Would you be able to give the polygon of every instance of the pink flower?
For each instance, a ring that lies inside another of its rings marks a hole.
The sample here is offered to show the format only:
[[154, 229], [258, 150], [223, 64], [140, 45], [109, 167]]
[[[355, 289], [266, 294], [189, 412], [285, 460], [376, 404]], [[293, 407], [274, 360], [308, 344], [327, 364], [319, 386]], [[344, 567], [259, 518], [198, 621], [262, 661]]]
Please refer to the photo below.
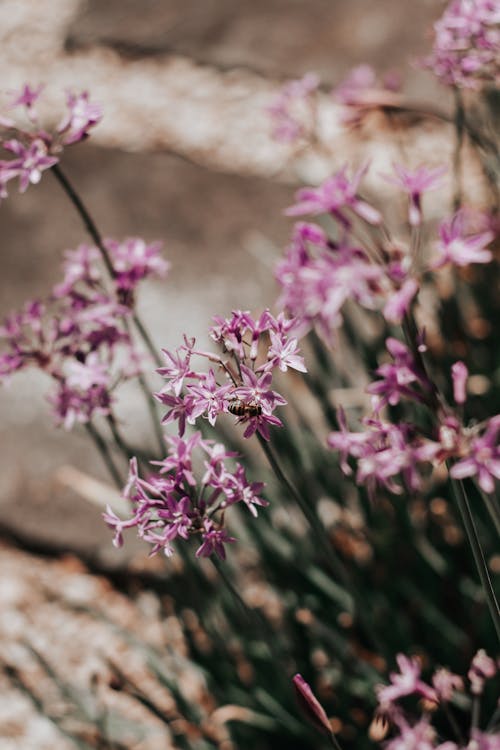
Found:
[[434, 25], [435, 37], [433, 52], [424, 62], [444, 84], [478, 89], [481, 85], [498, 82], [500, 75], [500, 62], [498, 52], [500, 48], [500, 12], [497, 0], [452, 0], [443, 15]]
[[151, 276], [163, 278], [169, 270], [170, 264], [161, 257], [162, 242], [147, 243], [141, 238], [128, 238], [122, 241], [106, 239], [105, 245], [110, 254], [114, 271], [116, 275], [115, 280], [118, 289], [129, 292], [134, 290], [140, 281]]
[[98, 264], [100, 258], [100, 254], [97, 248], [86, 244], [81, 244], [74, 250], [69, 250], [64, 253], [65, 259], [63, 263], [64, 277], [63, 281], [55, 286], [53, 292], [56, 297], [64, 297], [70, 293], [78, 283], [82, 282], [92, 287], [101, 279], [101, 273]]
[[157, 369], [158, 373], [167, 379], [167, 384], [161, 393], [172, 390], [176, 396], [180, 395], [185, 379], [197, 376], [190, 368], [190, 361], [192, 353], [192, 347], [182, 346], [177, 349], [175, 354], [170, 352], [166, 349], [162, 349], [167, 365]]
[[268, 362], [259, 369], [271, 369], [278, 366], [282, 372], [286, 372], [290, 368], [294, 369], [301, 372], [307, 372], [303, 357], [298, 354], [298, 342], [296, 338], [288, 339], [285, 334], [271, 331], [270, 334], [271, 345], [268, 350]]
[[319, 77], [313, 73], [308, 73], [302, 79], [289, 81], [283, 87], [267, 108], [268, 112], [272, 119], [273, 125], [273, 136], [276, 140], [286, 143], [292, 143], [307, 135], [308, 130], [313, 127], [312, 114], [310, 108], [313, 102], [313, 97], [319, 85]]
[[491, 251], [485, 248], [495, 237], [492, 232], [488, 231], [473, 235], [467, 232], [467, 217], [464, 211], [458, 211], [450, 220], [446, 220], [441, 223], [439, 229], [439, 240], [436, 247], [438, 254], [430, 268], [437, 269], [449, 263], [460, 266], [464, 266], [474, 263], [489, 263], [493, 257]]
[[466, 400], [466, 388], [468, 376], [469, 374], [466, 366], [463, 362], [459, 361], [452, 364], [451, 371], [452, 378], [454, 399], [456, 404], [464, 404]]
[[236, 539], [228, 535], [227, 531], [222, 528], [216, 528], [212, 521], [206, 520], [204, 526], [202, 533], [203, 542], [196, 552], [196, 557], [208, 557], [215, 553], [222, 560], [226, 560], [226, 553], [224, 545], [230, 543], [234, 543]]
[[347, 178], [347, 165], [333, 176], [329, 178], [318, 188], [303, 188], [296, 193], [297, 203], [286, 210], [285, 214], [290, 216], [315, 215], [330, 213], [345, 227], [350, 226], [350, 222], [344, 211], [348, 208], [369, 224], [378, 225], [382, 220], [381, 214], [372, 206], [359, 198], [357, 194], [360, 182], [368, 169], [368, 165], [363, 165], [351, 178]]
[[234, 388], [231, 384], [219, 386], [215, 379], [215, 376], [211, 368], [207, 375], [201, 375], [198, 384], [192, 384], [188, 386], [189, 394], [191, 401], [189, 421], [193, 420], [191, 423], [200, 415], [205, 413], [211, 426], [215, 425], [217, 416], [225, 410], [228, 392]]
[[468, 675], [469, 680], [471, 684], [471, 692], [475, 695], [481, 695], [483, 691], [485, 681], [494, 677], [497, 671], [497, 667], [495, 661], [490, 657], [489, 657], [484, 649], [480, 649], [475, 655], [472, 660]]
[[469, 448], [469, 455], [453, 465], [449, 475], [455, 479], [460, 479], [477, 475], [479, 485], [484, 492], [493, 493], [495, 489], [495, 479], [500, 479], [500, 449], [498, 438], [500, 431], [500, 415], [489, 420], [487, 428], [483, 435], [472, 439]]
[[89, 101], [89, 93], [85, 91], [80, 94], [68, 93], [66, 103], [69, 111], [58, 126], [57, 132], [62, 135], [62, 141], [66, 146], [77, 142], [87, 137], [89, 129], [99, 123], [102, 117], [102, 107]]
[[383, 310], [383, 314], [386, 320], [391, 323], [400, 324], [410, 309], [411, 304], [419, 289], [419, 285], [415, 278], [408, 278], [398, 290], [389, 294], [388, 299]]
[[399, 669], [399, 673], [392, 672], [389, 676], [392, 685], [386, 686], [379, 685], [376, 690], [379, 703], [383, 709], [390, 709], [397, 700], [402, 697], [413, 694], [417, 694], [434, 702], [437, 700], [437, 695], [434, 689], [429, 686], [420, 680], [421, 668], [418, 659], [414, 658], [409, 658], [402, 654], [398, 654], [396, 658]]
[[40, 85], [36, 87], [32, 87], [28, 84], [24, 84], [21, 90], [16, 92], [12, 92], [13, 98], [11, 105], [11, 107], [21, 106], [25, 107], [31, 119], [34, 120], [34, 105], [44, 88], [44, 85]]
[[[387, 338], [386, 347], [395, 362], [381, 365], [375, 372], [381, 379], [370, 384], [365, 390], [376, 397], [376, 404], [375, 409], [377, 413], [387, 404], [394, 406], [399, 403], [401, 396], [417, 401], [423, 401], [424, 397], [421, 391], [430, 388], [427, 380], [417, 367], [413, 355], [406, 345], [393, 338]], [[415, 390], [412, 384], [420, 385], [420, 391]]]
[[409, 211], [408, 218], [410, 226], [414, 227], [420, 225], [422, 221], [421, 200], [422, 196], [425, 191], [436, 189], [441, 183], [441, 178], [447, 172], [447, 167], [443, 166], [431, 169], [423, 165], [411, 171], [398, 164], [392, 164], [396, 175], [382, 175], [385, 179], [395, 185], [406, 193], [409, 199]]
[[433, 674], [432, 681], [433, 686], [436, 691], [439, 700], [447, 702], [451, 699], [454, 692], [463, 690], [464, 686], [462, 678], [444, 668], [440, 668]]
[[389, 750], [435, 750], [435, 743], [436, 733], [435, 729], [431, 726], [429, 717], [422, 719], [413, 725], [410, 725], [404, 717], [398, 716], [395, 720], [400, 733], [399, 735], [389, 741], [385, 746]]
[[59, 161], [57, 157], [49, 156], [46, 143], [41, 138], [35, 138], [28, 146], [24, 146], [20, 141], [13, 139], [3, 142], [3, 147], [14, 154], [17, 158], [7, 161], [0, 161], [0, 180], [4, 182], [15, 177], [19, 177], [19, 189], [21, 193], [24, 193], [30, 184], [36, 184], [41, 180], [41, 172], [51, 167]]

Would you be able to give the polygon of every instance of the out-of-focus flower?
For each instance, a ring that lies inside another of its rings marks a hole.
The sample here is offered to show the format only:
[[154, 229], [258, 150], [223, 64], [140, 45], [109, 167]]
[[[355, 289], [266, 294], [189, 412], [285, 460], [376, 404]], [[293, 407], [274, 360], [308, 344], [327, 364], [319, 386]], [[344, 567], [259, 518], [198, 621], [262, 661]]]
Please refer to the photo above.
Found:
[[452, 364], [451, 371], [452, 378], [454, 399], [456, 404], [464, 404], [467, 398], [466, 389], [468, 374], [468, 370], [466, 366], [463, 362], [459, 361]]
[[26, 146], [20, 141], [16, 139], [11, 139], [2, 143], [4, 149], [14, 154], [16, 158], [8, 161], [0, 161], [0, 181], [5, 185], [7, 181], [13, 178], [19, 177], [19, 189], [21, 193], [24, 193], [30, 184], [37, 184], [40, 180], [43, 171], [51, 167], [58, 162], [58, 158], [49, 154], [46, 143], [41, 138], [36, 138], [30, 144]]
[[494, 660], [490, 657], [488, 655], [484, 649], [480, 649], [473, 658], [468, 672], [468, 676], [471, 686], [471, 692], [476, 695], [482, 694], [485, 681], [494, 677], [497, 672], [497, 666]]
[[477, 234], [469, 234], [468, 229], [467, 214], [463, 211], [458, 211], [451, 219], [442, 221], [439, 228], [439, 240], [436, 244], [437, 256], [433, 261], [431, 267], [437, 269], [449, 263], [460, 266], [465, 266], [472, 263], [489, 263], [492, 259], [492, 252], [486, 249], [495, 236], [490, 230]]
[[304, 188], [298, 191], [296, 195], [297, 203], [292, 206], [285, 211], [286, 215], [293, 216], [331, 214], [344, 226], [349, 227], [350, 221], [345, 213], [348, 208], [369, 224], [376, 225], [380, 224], [382, 220], [380, 212], [358, 196], [358, 191], [361, 180], [368, 170], [368, 165], [364, 165], [351, 177], [347, 177], [347, 165], [317, 188]]
[[319, 77], [313, 73], [308, 73], [301, 79], [289, 81], [284, 85], [268, 107], [267, 110], [272, 120], [273, 128], [272, 135], [278, 141], [286, 143], [293, 143], [310, 134], [314, 126], [314, 97], [319, 85]]
[[432, 54], [423, 61], [424, 65], [432, 70], [443, 84], [471, 88], [479, 88], [484, 85], [497, 83], [500, 79], [500, 10], [497, 0], [451, 0], [443, 15], [434, 25], [435, 37]]
[[500, 479], [500, 447], [499, 443], [500, 425], [500, 414], [489, 420], [487, 427], [483, 435], [471, 439], [467, 456], [454, 464], [450, 470], [451, 477], [458, 479], [477, 475], [478, 484], [485, 493], [493, 493], [495, 489], [495, 479]]
[[440, 668], [432, 675], [432, 684], [437, 694], [439, 700], [447, 702], [451, 699], [454, 692], [457, 691], [462, 691], [464, 688], [464, 683], [462, 678], [458, 675], [452, 673], [448, 670], [444, 668]]
[[68, 109], [67, 113], [59, 125], [57, 131], [62, 137], [62, 141], [64, 145], [69, 145], [80, 141], [87, 137], [90, 129], [100, 122], [102, 115], [102, 108], [100, 105], [90, 101], [89, 93], [85, 91], [79, 94], [68, 92], [66, 102]]
[[395, 175], [383, 175], [385, 180], [395, 185], [402, 190], [408, 195], [409, 203], [409, 209], [408, 218], [410, 226], [414, 227], [420, 225], [422, 221], [422, 212], [421, 205], [422, 195], [426, 192], [437, 188], [441, 183], [441, 179], [447, 170], [446, 166], [432, 168], [422, 165], [412, 171], [405, 168], [398, 164], [393, 164]]
[[420, 679], [421, 673], [421, 669], [420, 662], [415, 658], [410, 658], [402, 654], [398, 654], [396, 658], [400, 673], [394, 672], [389, 675], [391, 684], [387, 686], [379, 685], [377, 688], [377, 696], [380, 707], [384, 710], [389, 710], [394, 707], [394, 703], [402, 697], [415, 694], [433, 702], [437, 702], [437, 695], [436, 691]]

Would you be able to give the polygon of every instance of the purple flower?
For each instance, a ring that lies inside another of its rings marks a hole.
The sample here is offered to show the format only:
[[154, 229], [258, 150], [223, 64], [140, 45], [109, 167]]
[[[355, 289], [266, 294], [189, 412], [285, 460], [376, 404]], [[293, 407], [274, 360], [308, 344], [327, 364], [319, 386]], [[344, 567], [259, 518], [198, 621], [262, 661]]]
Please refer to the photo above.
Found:
[[53, 292], [56, 297], [65, 297], [74, 289], [76, 285], [82, 282], [86, 285], [94, 287], [101, 278], [101, 273], [98, 266], [98, 262], [100, 258], [100, 254], [97, 248], [86, 244], [81, 244], [74, 250], [69, 250], [64, 253], [64, 259], [63, 266], [64, 276], [63, 281], [55, 286]]
[[471, 741], [468, 746], [471, 750], [500, 750], [500, 732], [491, 733], [483, 732], [476, 728], [471, 730]]
[[201, 375], [197, 385], [191, 384], [188, 387], [191, 400], [190, 411], [190, 421], [194, 420], [202, 414], [206, 413], [209, 423], [213, 426], [218, 415], [225, 411], [228, 393], [234, 387], [230, 384], [219, 386], [215, 379], [214, 371], [210, 369], [207, 375]]
[[403, 654], [397, 654], [396, 659], [400, 673], [394, 672], [389, 675], [391, 684], [387, 686], [379, 685], [376, 690], [378, 700], [379, 704], [382, 709], [391, 711], [394, 707], [394, 703], [402, 697], [415, 694], [425, 698], [430, 701], [437, 702], [437, 696], [436, 691], [420, 679], [421, 671], [421, 667], [418, 659], [408, 657]]
[[80, 362], [75, 359], [69, 361], [67, 367], [67, 375], [66, 379], [67, 385], [71, 388], [77, 388], [84, 391], [96, 386], [110, 387], [110, 380], [109, 363], [101, 361], [99, 354], [94, 351], [87, 356], [84, 362]]
[[230, 543], [234, 543], [236, 539], [228, 535], [227, 531], [223, 528], [216, 528], [212, 521], [205, 520], [202, 535], [203, 542], [196, 552], [196, 557], [208, 557], [215, 553], [222, 560], [226, 560], [226, 553], [224, 545]]
[[285, 334], [271, 331], [270, 334], [271, 345], [268, 350], [268, 362], [259, 369], [271, 369], [277, 366], [283, 372], [287, 371], [289, 367], [301, 372], [308, 372], [305, 366], [303, 357], [298, 354], [298, 342], [296, 338], [288, 339]]
[[386, 320], [391, 323], [400, 324], [403, 320], [405, 316], [410, 310], [411, 304], [419, 289], [419, 285], [415, 278], [408, 278], [398, 290], [390, 294], [383, 310], [383, 314]]
[[194, 401], [192, 397], [188, 395], [184, 396], [177, 396], [164, 392], [154, 394], [156, 399], [161, 403], [170, 408], [161, 420], [163, 424], [167, 424], [173, 421], [178, 421], [178, 431], [179, 437], [183, 437], [187, 420], [190, 425], [194, 423], [193, 413], [194, 409]]
[[449, 702], [450, 701], [455, 691], [463, 691], [464, 685], [462, 678], [446, 669], [440, 667], [434, 674], [432, 678], [432, 683], [438, 697], [439, 701]]
[[484, 649], [480, 649], [473, 658], [468, 672], [468, 676], [471, 686], [471, 692], [475, 695], [481, 695], [483, 691], [485, 681], [494, 677], [497, 671], [497, 667], [495, 661], [490, 657], [488, 655]]
[[167, 445], [169, 446], [169, 453], [167, 457], [161, 461], [155, 461], [151, 463], [160, 467], [160, 473], [164, 473], [173, 470], [175, 471], [175, 481], [179, 484], [186, 482], [193, 487], [196, 483], [192, 467], [192, 454], [195, 447], [202, 444], [201, 434], [196, 431], [187, 441], [178, 437], [174, 436], [166, 438]]
[[114, 280], [119, 290], [129, 292], [134, 290], [140, 281], [149, 276], [164, 277], [169, 269], [170, 264], [162, 258], [160, 254], [162, 247], [161, 242], [146, 243], [142, 238], [130, 238], [120, 241], [106, 238], [105, 245], [110, 254], [116, 276]]
[[421, 199], [424, 192], [435, 189], [440, 185], [442, 176], [446, 173], [447, 167], [443, 166], [432, 169], [423, 165], [411, 171], [398, 164], [392, 164], [396, 175], [382, 175], [385, 179], [395, 185], [406, 193], [409, 199], [409, 211], [408, 218], [410, 226], [414, 227], [420, 225], [422, 220]]
[[330, 343], [334, 340], [335, 331], [342, 323], [341, 309], [348, 299], [352, 299], [368, 309], [377, 309], [378, 298], [386, 284], [385, 276], [382, 268], [369, 262], [363, 251], [355, 247], [343, 246], [333, 250], [306, 242], [297, 231], [285, 256], [277, 265], [275, 274], [282, 291], [279, 302], [287, 312], [303, 324], [300, 333], [304, 333], [313, 325], [320, 335]]
[[281, 89], [267, 108], [268, 112], [272, 119], [273, 125], [272, 135], [276, 140], [286, 143], [291, 143], [307, 135], [308, 130], [313, 128], [313, 97], [319, 85], [319, 79], [315, 73], [307, 73], [302, 79], [289, 81]]
[[463, 362], [459, 361], [452, 364], [451, 371], [452, 378], [454, 399], [456, 404], [464, 404], [466, 400], [466, 387], [469, 373], [466, 366]]
[[436, 247], [438, 254], [430, 268], [437, 269], [449, 263], [459, 266], [465, 266], [472, 263], [489, 263], [493, 257], [491, 251], [485, 248], [494, 239], [494, 233], [488, 231], [473, 235], [467, 232], [468, 226], [467, 216], [464, 211], [459, 211], [452, 218], [441, 223], [439, 229], [439, 240]]
[[454, 464], [450, 470], [450, 476], [455, 479], [462, 479], [466, 477], [477, 476], [478, 484], [485, 493], [493, 493], [495, 489], [495, 479], [500, 479], [500, 448], [498, 439], [500, 432], [500, 414], [489, 420], [487, 428], [483, 435], [472, 439], [469, 448], [469, 455]]
[[109, 390], [103, 385], [93, 385], [84, 392], [77, 388], [72, 388], [61, 382], [54, 393], [49, 396], [49, 401], [52, 405], [56, 422], [61, 425], [67, 430], [71, 429], [75, 423], [87, 423], [97, 415], [104, 416], [110, 413], [112, 400]]
[[172, 390], [176, 396], [180, 395], [185, 379], [196, 377], [196, 374], [190, 368], [190, 361], [192, 353], [192, 346], [183, 346], [178, 348], [174, 354], [163, 348], [162, 351], [168, 366], [157, 369], [157, 372], [168, 380], [168, 382], [164, 389], [159, 395], [166, 391]]
[[89, 129], [99, 123], [102, 117], [102, 108], [100, 105], [90, 102], [88, 92], [85, 91], [80, 94], [68, 93], [66, 103], [69, 111], [58, 126], [57, 131], [62, 137], [62, 141], [66, 146], [77, 142], [87, 137]]
[[299, 190], [296, 195], [297, 203], [285, 211], [286, 215], [292, 216], [309, 215], [315, 216], [320, 214], [329, 213], [337, 219], [343, 227], [350, 227], [350, 222], [344, 211], [348, 208], [369, 224], [378, 225], [382, 220], [381, 214], [372, 206], [359, 198], [357, 194], [360, 182], [368, 169], [368, 165], [363, 165], [351, 178], [347, 178], [347, 165], [317, 188], [306, 188]]
[[0, 179], [3, 183], [15, 177], [19, 177], [19, 189], [21, 193], [24, 193], [30, 184], [36, 184], [41, 180], [41, 172], [51, 167], [59, 161], [57, 157], [49, 155], [46, 143], [41, 138], [36, 138], [27, 146], [23, 145], [20, 141], [13, 139], [3, 142], [3, 147], [12, 153], [17, 157], [9, 161], [0, 161]]
[[24, 84], [21, 90], [16, 92], [12, 92], [13, 98], [11, 105], [11, 107], [24, 106], [28, 113], [30, 119], [35, 120], [34, 105], [44, 88], [44, 85], [40, 85], [36, 87], [32, 87], [28, 84]]
[[210, 335], [213, 340], [221, 345], [225, 351], [234, 352], [240, 360], [244, 360], [246, 355], [243, 340], [246, 334], [249, 333], [253, 336], [256, 329], [256, 325], [254, 320], [248, 311], [237, 310], [232, 312], [232, 317], [226, 320], [220, 316], [214, 316], [215, 325], [210, 328]]
[[108, 527], [115, 530], [115, 535], [113, 539], [113, 545], [117, 548], [122, 547], [124, 542], [123, 537], [123, 530], [135, 526], [137, 522], [135, 517], [124, 520], [119, 517], [108, 504], [106, 507], [106, 512], [101, 515]]
[[426, 717], [411, 726], [403, 716], [396, 716], [395, 721], [399, 730], [400, 734], [389, 741], [385, 746], [389, 750], [435, 750], [435, 743], [436, 733], [435, 729], [431, 726], [429, 717]]
[[416, 364], [413, 355], [406, 345], [393, 338], [387, 338], [386, 347], [393, 358], [394, 362], [381, 365], [375, 372], [382, 378], [370, 384], [367, 388], [367, 392], [376, 396], [375, 411], [379, 412], [386, 404], [393, 406], [399, 403], [401, 397], [403, 397], [422, 402], [424, 399], [421, 393], [410, 386], [415, 383], [426, 390], [429, 386], [427, 378], [421, 373]]
[[233, 474], [228, 474], [224, 489], [230, 504], [241, 502], [245, 504], [255, 518], [258, 515], [256, 506], [267, 507], [270, 503], [259, 496], [264, 486], [263, 482], [248, 482], [243, 466], [239, 465]]
[[432, 70], [444, 84], [471, 88], [477, 88], [485, 84], [498, 82], [500, 75], [500, 64], [498, 52], [500, 45], [500, 13], [497, 0], [452, 0], [443, 15], [434, 25], [435, 39], [432, 54], [424, 61], [424, 65]]

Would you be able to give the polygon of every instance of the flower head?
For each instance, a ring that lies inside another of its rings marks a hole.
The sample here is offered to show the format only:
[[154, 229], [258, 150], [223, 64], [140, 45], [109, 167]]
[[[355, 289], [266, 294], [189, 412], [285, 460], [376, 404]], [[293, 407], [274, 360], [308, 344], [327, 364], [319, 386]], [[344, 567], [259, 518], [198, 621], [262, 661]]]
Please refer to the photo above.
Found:
[[350, 179], [347, 175], [347, 165], [317, 188], [303, 188], [296, 193], [297, 203], [284, 212], [290, 216], [331, 214], [344, 226], [350, 226], [350, 222], [346, 214], [346, 209], [350, 209], [362, 219], [370, 224], [377, 225], [381, 223], [382, 218], [379, 212], [369, 204], [359, 198], [358, 193], [359, 185], [369, 166], [364, 164]]

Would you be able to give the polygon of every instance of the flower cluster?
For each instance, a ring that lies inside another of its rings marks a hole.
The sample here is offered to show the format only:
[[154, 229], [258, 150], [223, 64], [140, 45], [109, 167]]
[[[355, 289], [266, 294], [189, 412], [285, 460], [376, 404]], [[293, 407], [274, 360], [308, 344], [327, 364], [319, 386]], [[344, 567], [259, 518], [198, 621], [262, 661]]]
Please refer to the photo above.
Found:
[[[276, 318], [266, 309], [257, 320], [248, 312], [234, 311], [229, 319], [217, 317], [209, 335], [222, 347], [222, 356], [214, 353], [196, 350], [194, 340], [185, 339], [185, 343], [174, 352], [163, 350], [167, 365], [157, 371], [166, 378], [167, 384], [155, 397], [169, 409], [162, 422], [177, 422], [180, 437], [184, 434], [186, 422], [193, 425], [199, 417], [205, 417], [213, 427], [220, 413], [229, 412], [236, 416], [238, 422], [247, 425], [243, 436], [247, 438], [257, 432], [268, 441], [270, 436], [269, 429], [270, 425], [281, 426], [281, 421], [273, 412], [279, 406], [286, 404], [285, 398], [271, 388], [273, 372], [276, 368], [284, 372], [291, 368], [305, 373], [303, 358], [299, 355], [297, 339], [289, 335], [295, 323], [281, 314]], [[194, 355], [210, 360], [217, 365], [216, 373], [211, 367], [207, 373], [194, 370], [191, 363]], [[224, 381], [218, 382], [217, 377], [222, 374]]]
[[497, 0], [452, 0], [442, 17], [434, 24], [435, 36], [433, 52], [423, 63], [431, 69], [444, 84], [478, 89], [481, 85], [498, 83], [500, 79], [500, 10]]
[[28, 129], [18, 126], [15, 120], [8, 117], [0, 117], [0, 146], [11, 154], [12, 158], [0, 161], [0, 199], [7, 197], [7, 185], [10, 180], [18, 178], [20, 192], [25, 192], [30, 184], [37, 184], [40, 180], [43, 171], [52, 167], [59, 161], [59, 154], [65, 146], [74, 144], [86, 138], [91, 128], [98, 124], [102, 116], [102, 110], [100, 106], [90, 101], [87, 91], [77, 94], [69, 92], [66, 99], [67, 111], [53, 134], [46, 132], [41, 126], [36, 109], [36, 104], [43, 90], [43, 86], [34, 88], [26, 84], [21, 91], [13, 93], [11, 109], [20, 109], [28, 123]]
[[[138, 356], [132, 344], [127, 319], [130, 314], [130, 295], [139, 281], [149, 275], [165, 272], [168, 266], [160, 257], [158, 242], [150, 245], [138, 238], [121, 241], [109, 240], [105, 242], [113, 267], [113, 290], [109, 290], [100, 265], [100, 253], [96, 247], [83, 244], [74, 250], [67, 251], [63, 265], [63, 280], [54, 287], [50, 296], [45, 302], [29, 301], [22, 310], [9, 314], [0, 330], [0, 337], [4, 344], [4, 351], [0, 355], [0, 379], [5, 380], [14, 373], [28, 367], [36, 367], [48, 374], [55, 383], [55, 390], [49, 397], [57, 422], [69, 429], [75, 422], [86, 423], [95, 415], [109, 415], [112, 402], [112, 393], [120, 382], [137, 374], [139, 370]], [[124, 289], [128, 292], [126, 300], [122, 293]]]
[[[494, 493], [496, 479], [500, 479], [500, 414], [480, 424], [465, 426], [451, 408], [444, 403], [414, 353], [403, 343], [390, 337], [385, 343], [392, 360], [381, 365], [376, 371], [378, 378], [367, 387], [367, 392], [372, 395], [373, 414], [361, 420], [366, 430], [359, 432], [349, 432], [343, 409], [338, 409], [338, 419], [341, 430], [329, 433], [328, 446], [340, 454], [340, 465], [346, 475], [353, 473], [348, 459], [355, 459], [357, 467], [356, 481], [365, 485], [372, 497], [378, 487], [384, 487], [390, 492], [400, 495], [404, 488], [417, 491], [422, 485], [421, 470], [426, 463], [429, 467], [447, 460], [451, 462], [450, 476], [456, 480], [474, 476], [484, 493]], [[394, 424], [381, 418], [380, 413], [385, 406], [396, 406], [403, 398], [426, 406], [438, 420], [429, 435], [424, 428], [412, 423], [400, 422]], [[468, 370], [463, 362], [455, 362], [451, 369], [451, 377], [455, 401], [458, 406], [465, 404]]]
[[289, 81], [281, 89], [267, 109], [273, 124], [273, 136], [276, 140], [286, 143], [292, 143], [311, 135], [315, 121], [315, 94], [319, 85], [319, 79], [315, 73], [308, 73], [302, 79]]
[[[385, 744], [386, 750], [408, 750], [413, 747], [422, 750], [460, 750], [473, 747], [485, 750], [498, 750], [500, 746], [500, 734], [497, 727], [493, 724], [482, 730], [473, 721], [468, 739], [464, 738], [460, 741], [442, 741], [434, 725], [434, 719], [439, 713], [439, 708], [444, 707], [447, 720], [452, 722], [451, 712], [456, 699], [460, 698], [460, 706], [470, 706], [470, 695], [478, 697], [482, 694], [486, 681], [495, 678], [498, 673], [498, 665], [481, 649], [473, 658], [468, 674], [468, 683], [461, 677], [441, 667], [433, 673], [430, 684], [422, 680], [420, 662], [416, 657], [409, 658], [402, 654], [397, 655], [398, 672], [390, 673], [390, 684], [377, 686], [378, 707], [375, 722], [384, 726], [383, 733], [391, 732], [393, 736]], [[420, 699], [425, 714], [417, 719], [409, 715], [400, 702], [410, 696], [414, 696]], [[450, 724], [449, 729], [452, 734], [456, 728], [456, 724]]]
[[[123, 520], [109, 507], [104, 515], [105, 522], [115, 531], [114, 544], [120, 547], [123, 543], [123, 529], [137, 527], [138, 536], [152, 546], [151, 555], [161, 550], [169, 557], [173, 554], [172, 542], [197, 537], [202, 541], [196, 552], [196, 557], [208, 557], [214, 554], [224, 560], [226, 555], [225, 545], [237, 541], [225, 530], [225, 512], [231, 505], [244, 504], [253, 516], [257, 516], [257, 508], [267, 506], [268, 502], [259, 495], [264, 487], [262, 483], [248, 481], [243, 467], [234, 461], [237, 454], [226, 450], [222, 444], [202, 438], [201, 433], [195, 431], [189, 439], [174, 437], [167, 438], [167, 455], [163, 460], [150, 462], [158, 469], [144, 480], [139, 476], [137, 460], [131, 459], [129, 477], [124, 495], [132, 501], [134, 513], [130, 518]], [[198, 479], [195, 471], [197, 455], [200, 467]]]
[[[396, 164], [394, 168], [395, 174], [386, 177], [408, 197], [408, 221], [412, 235], [406, 242], [393, 239], [380, 211], [359, 195], [360, 182], [367, 170], [365, 165], [350, 178], [345, 167], [318, 187], [302, 189], [297, 194], [297, 202], [285, 212], [292, 216], [328, 216], [335, 221], [335, 232], [332, 237], [318, 223], [300, 222], [295, 225], [291, 242], [283, 259], [276, 266], [276, 277], [281, 288], [280, 305], [300, 323], [302, 332], [314, 327], [328, 343], [334, 342], [336, 329], [342, 324], [342, 307], [347, 300], [353, 300], [368, 310], [381, 310], [388, 323], [400, 323], [412, 305], [424, 274], [450, 264], [462, 266], [471, 263], [487, 263], [493, 258], [487, 246], [494, 237], [490, 230], [475, 232], [471, 215], [462, 210], [441, 223], [433, 254], [427, 259], [414, 243], [415, 230], [422, 222], [422, 196], [428, 191], [438, 186], [443, 174], [441, 167], [431, 169], [421, 166], [412, 171]], [[360, 229], [371, 235], [369, 239], [359, 242]]]

